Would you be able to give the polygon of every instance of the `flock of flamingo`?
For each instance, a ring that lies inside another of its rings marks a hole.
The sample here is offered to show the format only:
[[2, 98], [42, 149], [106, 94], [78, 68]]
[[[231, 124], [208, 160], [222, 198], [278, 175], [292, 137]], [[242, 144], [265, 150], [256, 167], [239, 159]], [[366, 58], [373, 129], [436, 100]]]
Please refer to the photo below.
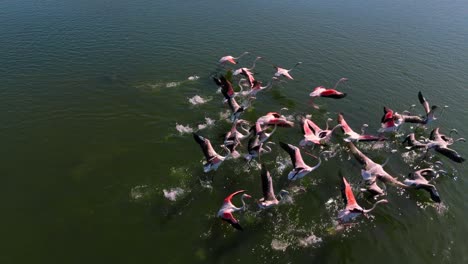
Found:
[[[361, 129], [361, 133], [355, 132], [347, 123], [342, 113], [338, 114], [336, 127], [329, 129], [328, 118], [325, 130], [321, 128], [308, 116], [300, 116], [300, 125], [304, 138], [296, 145], [279, 141], [279, 146], [290, 155], [293, 167], [287, 176], [290, 181], [300, 180], [321, 166], [321, 156], [325, 155], [332, 156], [330, 151], [323, 151], [316, 156], [307, 152], [307, 148], [312, 148], [316, 145], [327, 146], [336, 129], [342, 130], [344, 143], [351, 154], [362, 167], [361, 174], [364, 184], [360, 190], [376, 197], [385, 196], [386, 192], [382, 185], [390, 185], [404, 189], [421, 189], [427, 191], [435, 203], [441, 203], [440, 195], [432, 181], [442, 172], [429, 167], [412, 172], [402, 182], [384, 170], [385, 164], [378, 164], [364, 154], [355, 146], [355, 142], [387, 141], [385, 133], [394, 133], [405, 123], [415, 123], [424, 126], [435, 120], [434, 112], [438, 110], [437, 106], [430, 106], [425, 97], [419, 91], [418, 98], [424, 109], [424, 116], [411, 115], [407, 110], [400, 114], [386, 107], [381, 122], [381, 127], [376, 135], [365, 134], [365, 124]], [[269, 140], [278, 127], [293, 128], [296, 124], [278, 112], [270, 112], [251, 123], [241, 118], [242, 113], [254, 102], [258, 93], [270, 89], [276, 81], [293, 80], [291, 71], [302, 63], [299, 62], [289, 70], [272, 64], [276, 71], [266, 85], [255, 78], [253, 71], [258, 60], [263, 60], [270, 64], [266, 59], [257, 56], [251, 68], [243, 67], [233, 70], [227, 66], [238, 65], [238, 60], [250, 52], [245, 52], [238, 57], [224, 56], [218, 61], [225, 74], [218, 73], [212, 78], [224, 96], [224, 103], [228, 105], [231, 111], [232, 128], [225, 134], [224, 141], [220, 147], [227, 152], [224, 156], [216, 152], [210, 140], [196, 133], [192, 133], [194, 138], [201, 148], [206, 159], [203, 166], [204, 172], [216, 171], [225, 160], [243, 158], [249, 163], [264, 154], [271, 152], [271, 145], [276, 144]], [[409, 134], [401, 144], [407, 144], [406, 149], [413, 150], [419, 149], [425, 152], [424, 158], [431, 149], [457, 163], [465, 162], [464, 158], [449, 146], [458, 141], [466, 141], [462, 138], [452, 139], [452, 133], [459, 133], [453, 129], [448, 135], [441, 133], [439, 128], [434, 128], [428, 138], [421, 137], [417, 139], [414, 133]], [[357, 202], [351, 187], [346, 178], [341, 175], [341, 191], [346, 207], [338, 213], [337, 219], [340, 224], [349, 223], [359, 216], [366, 216], [379, 204], [389, 203], [386, 199], [377, 200], [370, 209], [364, 209]], [[233, 213], [247, 209], [244, 198], [252, 198], [243, 189], [226, 196], [217, 216], [237, 229], [243, 230]], [[283, 189], [275, 196], [272, 178], [265, 164], [261, 162], [261, 179], [263, 195], [256, 203], [262, 210], [278, 205], [289, 192]], [[337, 90], [337, 85], [348, 80], [342, 77], [333, 88], [317, 87], [310, 93], [312, 108], [320, 108], [311, 100], [320, 97], [339, 99], [344, 98], [347, 94]], [[305, 163], [301, 153], [305, 153], [317, 159], [318, 163], [312, 166]], [[241, 155], [238, 150], [243, 140], [248, 140], [247, 154]], [[232, 198], [241, 194], [242, 207], [234, 206]], [[238, 81], [238, 88], [234, 89], [233, 80]]]

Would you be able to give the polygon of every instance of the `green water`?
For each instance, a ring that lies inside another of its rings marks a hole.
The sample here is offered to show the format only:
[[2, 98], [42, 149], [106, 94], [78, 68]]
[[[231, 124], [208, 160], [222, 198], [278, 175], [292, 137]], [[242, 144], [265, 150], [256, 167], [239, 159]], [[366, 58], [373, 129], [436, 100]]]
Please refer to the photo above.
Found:
[[[367, 261], [385, 263], [468, 263], [468, 253], [464, 244], [468, 231], [466, 167], [435, 154], [431, 161], [440, 160], [448, 173], [435, 181], [444, 205], [436, 209], [425, 192], [403, 191], [388, 187], [389, 204], [375, 210], [371, 219], [360, 219], [355, 227], [340, 232], [334, 231], [334, 218], [341, 207], [338, 173], [340, 169], [356, 189], [361, 181], [359, 166], [343, 149], [300, 183], [307, 191], [294, 194], [294, 203], [259, 213], [252, 201], [246, 214], [238, 214], [245, 231], [239, 233], [215, 217], [224, 197], [232, 191], [245, 189], [256, 198], [261, 196], [259, 170], [246, 168], [242, 160], [225, 162], [217, 172], [204, 175], [201, 164], [202, 154], [190, 134], [179, 134], [176, 123], [194, 127], [205, 122], [205, 117], [215, 120], [215, 125], [199, 131], [218, 145], [230, 125], [219, 117], [225, 110], [215, 86], [209, 77], [221, 56], [249, 51], [286, 67], [300, 61], [304, 63], [290, 74], [296, 78], [259, 95], [254, 105], [243, 117], [251, 121], [266, 113], [287, 106], [290, 114], [311, 113], [319, 125], [343, 111], [350, 126], [357, 129], [364, 123], [369, 123], [369, 132], [377, 131], [384, 104], [400, 112], [417, 103], [414, 113], [423, 113], [416, 96], [420, 89], [431, 103], [450, 107], [428, 129], [440, 126], [444, 132], [456, 127], [461, 136], [468, 137], [467, 113], [468, 9], [465, 1], [363, 1], [229, 1], [68, 1], [8, 1], [0, 1], [0, 88], [1, 178], [0, 259], [2, 263], [359, 263]], [[380, 163], [390, 156], [387, 171], [401, 178], [422, 162], [412, 159], [401, 145], [389, 143], [375, 150], [361, 145], [371, 157]], [[342, 88], [349, 96], [341, 100], [319, 100], [320, 111], [310, 108], [307, 96], [318, 85], [332, 86], [342, 76], [350, 79]], [[289, 158], [276, 145], [273, 152], [261, 158], [270, 167], [276, 185], [286, 188], [288, 167], [278, 170]], [[301, 138], [300, 128], [280, 129], [271, 140], [297, 144]], [[258, 79], [267, 80], [274, 73], [270, 65], [259, 62], [256, 70]], [[166, 199], [162, 191], [179, 187], [185, 192], [174, 202]], [[194, 107], [187, 99], [197, 95], [213, 100]], [[461, 143], [453, 147], [464, 156], [468, 156], [468, 145]], [[370, 207], [373, 201], [358, 195], [361, 206]], [[247, 56], [240, 61], [248, 66], [255, 56]], [[194, 74], [201, 78], [191, 81], [186, 79]], [[407, 124], [401, 132], [412, 131]]]

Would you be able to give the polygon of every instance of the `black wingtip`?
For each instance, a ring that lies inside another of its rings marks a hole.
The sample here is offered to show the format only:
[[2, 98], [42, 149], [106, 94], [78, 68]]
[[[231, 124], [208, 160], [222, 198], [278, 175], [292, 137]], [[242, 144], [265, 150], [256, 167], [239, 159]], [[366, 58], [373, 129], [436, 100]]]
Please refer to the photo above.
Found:
[[420, 103], [422, 104], [426, 101], [421, 92], [420, 90], [418, 93], [418, 98]]
[[436, 189], [432, 189], [430, 192], [431, 199], [435, 202], [437, 203], [441, 203], [441, 199]]
[[244, 230], [240, 224], [238, 223], [231, 223], [232, 226], [238, 230], [243, 231]]
[[287, 151], [289, 148], [289, 144], [285, 143], [280, 141], [279, 144], [283, 149]]

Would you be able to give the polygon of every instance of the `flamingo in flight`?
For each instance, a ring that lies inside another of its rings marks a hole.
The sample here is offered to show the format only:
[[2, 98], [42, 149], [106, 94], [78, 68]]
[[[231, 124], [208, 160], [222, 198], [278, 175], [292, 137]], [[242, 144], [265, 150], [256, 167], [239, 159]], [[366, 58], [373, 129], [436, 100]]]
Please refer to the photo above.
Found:
[[418, 93], [418, 99], [420, 103], [423, 107], [426, 115], [425, 117], [404, 114], [400, 114], [390, 109], [391, 108], [384, 107], [384, 114], [381, 120], [381, 129], [379, 129], [379, 132], [392, 132], [397, 131], [400, 126], [404, 123], [415, 123], [424, 125], [429, 123], [436, 119], [434, 115], [435, 110], [439, 108], [434, 105], [430, 107], [428, 102], [422, 94], [420, 90]]
[[276, 125], [282, 127], [292, 127], [294, 126], [294, 122], [290, 121], [287, 120], [286, 117], [277, 112], [270, 112], [265, 115], [257, 119], [256, 123], [257, 122], [261, 125], [265, 126], [266, 125]]
[[363, 209], [357, 202], [355, 198], [350, 185], [344, 176], [342, 179], [341, 192], [346, 205], [345, 209], [341, 210], [338, 214], [338, 219], [340, 223], [345, 223], [353, 220], [357, 217], [361, 215], [367, 216], [367, 214], [375, 209], [378, 204], [385, 203], [389, 202], [385, 199], [379, 200], [369, 209]]
[[254, 61], [252, 67], [250, 68], [243, 67], [243, 68], [236, 69], [233, 73], [234, 77], [235, 76], [240, 74], [246, 77], [249, 83], [250, 87], [252, 87], [255, 80], [254, 76], [253, 78], [253, 73], [251, 72], [255, 67], [258, 60], [262, 59], [262, 57], [257, 57]]
[[249, 133], [252, 133], [253, 136], [258, 135], [259, 135], [259, 140], [261, 143], [265, 142], [273, 135], [276, 130], [278, 126], [276, 124], [274, 127], [268, 134], [267, 132], [267, 128], [262, 128], [262, 127], [259, 122], [256, 122], [254, 126], [251, 127]]
[[205, 174], [206, 173], [212, 170], [216, 171], [223, 161], [228, 158], [231, 154], [230, 150], [226, 147], [224, 145], [220, 146], [225, 149], [228, 153], [226, 156], [222, 156], [217, 153], [213, 148], [209, 139], [203, 137], [193, 132], [193, 136], [195, 140], [200, 146], [204, 154], [206, 159], [206, 163], [203, 166]]
[[264, 153], [269, 153], [273, 150], [266, 144], [276, 144], [273, 142], [268, 142], [264, 143], [260, 141], [260, 135], [255, 135], [249, 139], [248, 146], [248, 153], [245, 157], [246, 160], [250, 163], [254, 158], [259, 157], [260, 159], [260, 155]]
[[[403, 142], [403, 143], [407, 142], [409, 146], [408, 149], [414, 149], [423, 148], [427, 151], [433, 148], [437, 152], [441, 154], [458, 163], [464, 162], [465, 160], [459, 153], [448, 147], [458, 141], [467, 141], [463, 138], [459, 138], [455, 140], [454, 139], [439, 132], [439, 128], [435, 128], [432, 132], [427, 143], [419, 142], [421, 141], [416, 140], [414, 133], [409, 134]], [[456, 131], [455, 129], [451, 131]]]
[[326, 128], [322, 129], [316, 125], [313, 121], [304, 117], [302, 120], [303, 125], [302, 126], [304, 137], [300, 144], [302, 146], [312, 143], [312, 144], [323, 145], [329, 142], [334, 131], [336, 129], [342, 126], [343, 125], [339, 124], [334, 127], [330, 130], [329, 127], [328, 122], [332, 120], [333, 119], [327, 119]]
[[385, 192], [377, 185], [376, 181], [379, 180], [384, 183], [393, 185], [402, 188], [407, 188], [407, 186], [393, 177], [384, 170], [382, 166], [385, 166], [386, 162], [382, 165], [376, 163], [369, 158], [365, 155], [352, 143], [348, 141], [348, 147], [355, 158], [361, 165], [363, 170], [361, 172], [362, 177], [365, 181], [366, 189], [370, 193], [374, 195], [383, 195]]
[[434, 177], [438, 174], [435, 170], [428, 168], [424, 169], [418, 170], [412, 173], [410, 173], [408, 179], [405, 179], [404, 182], [407, 186], [417, 189], [422, 189], [426, 191], [430, 194], [431, 198], [434, 202], [438, 203], [442, 202], [439, 194], [436, 188], [433, 184], [430, 184], [427, 178], [430, 177]]
[[[251, 89], [250, 89], [247, 91], [243, 91], [243, 87], [239, 82], [239, 86], [241, 89], [241, 94], [246, 97], [250, 97], [255, 99], [256, 96], [258, 92], [266, 90], [272, 87], [273, 85], [273, 81], [275, 81], [279, 79], [275, 77], [273, 77], [267, 84], [266, 86], [262, 86], [262, 82], [260, 81], [255, 80], [253, 81]], [[246, 79], [242, 79], [240, 81], [244, 80]]]
[[314, 89], [309, 95], [311, 98], [311, 104], [312, 104], [314, 108], [318, 109], [319, 108], [317, 105], [313, 104], [313, 99], [317, 97], [323, 97], [336, 99], [340, 99], [346, 97], [347, 94], [336, 90], [336, 88], [339, 84], [348, 80], [347, 78], [340, 78], [335, 84], [333, 88], [327, 88], [323, 86], [319, 86], [315, 88]]
[[236, 94], [230, 81], [225, 78], [227, 77], [220, 75], [222, 76], [218, 77], [214, 76], [213, 79], [216, 84], [221, 88], [221, 92], [225, 98], [225, 101], [229, 99], [229, 98], [233, 98]]
[[321, 160], [320, 155], [324, 154], [325, 153], [330, 153], [329, 151], [325, 151], [320, 154], [318, 158], [319, 162], [314, 166], [312, 167], [308, 165], [304, 162], [300, 151], [299, 148], [293, 145], [281, 142], [280, 141], [280, 145], [290, 156], [291, 160], [294, 167], [292, 171], [288, 173], [288, 179], [294, 181], [302, 178], [306, 175], [315, 170], [321, 165]]
[[361, 134], [359, 134], [352, 130], [347, 123], [344, 118], [342, 113], [339, 113], [338, 118], [338, 122], [341, 126], [342, 129], [344, 133], [347, 137], [344, 140], [347, 142], [369, 141], [371, 141], [385, 140], [385, 138], [371, 135], [365, 135], [364, 132], [364, 128], [368, 126], [365, 123], [361, 129]]
[[236, 129], [239, 125], [244, 129], [241, 124], [247, 124], [247, 121], [240, 119], [239, 119], [234, 122], [232, 127], [231, 130], [226, 133], [224, 141], [224, 146], [226, 146], [229, 150], [233, 158], [237, 158], [241, 155], [237, 152], [236, 148], [240, 145], [240, 141], [248, 136], [241, 133]]
[[[261, 167], [261, 172], [262, 188], [263, 196], [260, 200], [259, 198], [258, 204], [261, 209], [266, 209], [275, 206], [279, 204], [279, 200], [276, 197], [274, 193], [272, 177], [271, 176], [265, 165], [262, 162]], [[281, 201], [282, 199], [283, 201], [283, 196], [288, 194], [290, 193], [285, 190], [281, 190], [278, 195]]]
[[[231, 194], [225, 198], [222, 206], [218, 212], [217, 215], [219, 217], [230, 224], [235, 228], [242, 231], [243, 229], [240, 225], [238, 220], [234, 217], [233, 213], [239, 211], [243, 211], [246, 209], [246, 205], [244, 199], [245, 198], [251, 198], [251, 196], [247, 194], [245, 194], [245, 190], [240, 190]], [[235, 196], [242, 193], [241, 201], [242, 201], [243, 206], [239, 208], [234, 205], [231, 200]]]
[[249, 52], [244, 52], [238, 57], [234, 57], [230, 55], [224, 56], [219, 60], [219, 63], [222, 64], [222, 65], [227, 63], [228, 62], [235, 65], [235, 64], [239, 63], [235, 60], [237, 60], [244, 56], [245, 55], [249, 54]]
[[273, 66], [276, 70], [276, 74], [275, 72], [274, 76], [279, 77], [283, 76], [287, 78], [288, 79], [293, 80], [293, 78], [290, 74], [289, 72], [293, 70], [296, 67], [302, 64], [302, 62], [297, 62], [292, 68], [288, 70], [289, 69], [282, 68], [276, 65], [273, 65]]

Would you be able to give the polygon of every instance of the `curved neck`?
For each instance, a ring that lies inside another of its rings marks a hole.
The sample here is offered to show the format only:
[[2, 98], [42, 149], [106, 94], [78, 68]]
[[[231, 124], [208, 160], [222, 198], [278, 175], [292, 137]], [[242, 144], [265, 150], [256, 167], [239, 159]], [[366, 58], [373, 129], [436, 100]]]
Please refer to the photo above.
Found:
[[301, 64], [301, 62], [297, 62], [291, 69], [287, 70], [288, 72], [292, 70], [296, 67]]
[[344, 79], [341, 79], [337, 81], [333, 88], [333, 89], [337, 89], [335, 88], [339, 85], [338, 84], [344, 81]]
[[364, 210], [363, 211], [364, 213], [368, 213], [374, 210], [378, 204], [385, 202], [388, 202], [385, 200], [380, 200], [375, 203], [374, 204], [370, 209]]
[[361, 128], [361, 135], [364, 135], [365, 133], [365, 128], [367, 127], [364, 123]]
[[256, 62], [262, 57], [257, 57], [254, 61], [252, 67], [247, 70], [253, 70], [255, 68], [256, 64]]
[[239, 59], [245, 55], [249, 53], [250, 52], [246, 52], [242, 53], [239, 57], [233, 58], [235, 59]]
[[244, 210], [246, 209], [246, 204], [244, 200], [245, 197], [243, 196], [242, 195], [241, 200], [243, 206], [239, 209]]

